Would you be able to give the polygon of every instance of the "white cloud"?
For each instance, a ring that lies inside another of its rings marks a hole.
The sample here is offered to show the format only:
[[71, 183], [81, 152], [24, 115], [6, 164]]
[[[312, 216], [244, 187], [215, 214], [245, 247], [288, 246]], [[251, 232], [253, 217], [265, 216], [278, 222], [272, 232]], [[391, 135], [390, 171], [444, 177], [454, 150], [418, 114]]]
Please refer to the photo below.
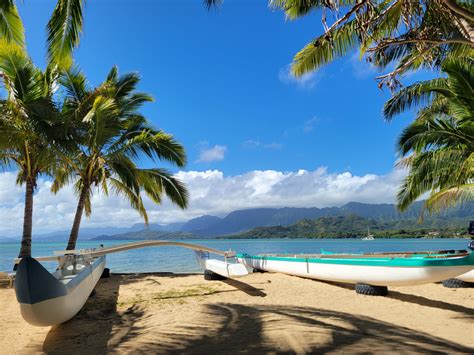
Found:
[[[161, 206], [154, 205], [147, 197], [145, 201], [151, 223], [168, 223], [190, 219], [205, 214], [224, 215], [234, 210], [259, 207], [318, 207], [339, 206], [351, 201], [371, 203], [393, 203], [399, 185], [406, 173], [401, 170], [395, 170], [385, 175], [366, 174], [359, 176], [349, 172], [335, 173], [328, 172], [326, 168], [321, 167], [313, 171], [300, 170], [295, 172], [284, 172], [271, 170], [261, 171], [251, 171], [240, 175], [226, 176], [219, 170], [179, 172], [175, 175], [188, 186], [191, 198], [189, 208], [183, 211], [174, 206], [166, 198]], [[34, 233], [40, 233], [69, 229], [72, 223], [77, 200], [70, 185], [55, 195], [50, 193], [51, 182], [40, 178], [34, 200]], [[17, 236], [21, 234], [23, 211], [23, 189], [15, 186], [15, 173], [0, 173], [0, 236]], [[82, 227], [117, 226], [128, 226], [141, 221], [139, 215], [133, 211], [125, 200], [113, 195], [106, 196], [96, 193], [92, 199], [92, 218], [83, 220]]]
[[313, 89], [320, 80], [321, 76], [321, 71], [316, 71], [305, 74], [300, 77], [295, 77], [291, 71], [291, 65], [289, 64], [279, 70], [278, 77], [281, 82], [285, 84], [292, 84], [302, 89]]
[[200, 152], [199, 158], [196, 162], [201, 162], [208, 163], [216, 161], [220, 161], [224, 159], [227, 148], [226, 146], [218, 145], [214, 145], [213, 147], [207, 148], [203, 147]]

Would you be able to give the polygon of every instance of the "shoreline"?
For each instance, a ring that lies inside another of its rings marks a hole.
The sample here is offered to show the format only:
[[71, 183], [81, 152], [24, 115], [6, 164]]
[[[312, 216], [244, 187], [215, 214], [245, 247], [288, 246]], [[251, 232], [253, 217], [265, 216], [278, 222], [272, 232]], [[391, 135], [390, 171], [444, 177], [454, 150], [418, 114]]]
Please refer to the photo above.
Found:
[[472, 335], [474, 312], [474, 294], [471, 289], [447, 289], [438, 284], [404, 287], [390, 287], [388, 297], [373, 297], [354, 294], [352, 285], [329, 283], [272, 273], [256, 273], [237, 280], [205, 281], [200, 274], [141, 273], [121, 274], [113, 273], [109, 279], [102, 279], [81, 312], [69, 322], [50, 328], [34, 328], [23, 321], [12, 289], [0, 289], [0, 301], [4, 309], [0, 315], [0, 324], [7, 325], [0, 334], [0, 342], [7, 353], [18, 352], [60, 353], [65, 351], [103, 353], [109, 351], [131, 351], [205, 353], [214, 352], [287, 352], [297, 353], [318, 352], [427, 352], [472, 353], [474, 346]]

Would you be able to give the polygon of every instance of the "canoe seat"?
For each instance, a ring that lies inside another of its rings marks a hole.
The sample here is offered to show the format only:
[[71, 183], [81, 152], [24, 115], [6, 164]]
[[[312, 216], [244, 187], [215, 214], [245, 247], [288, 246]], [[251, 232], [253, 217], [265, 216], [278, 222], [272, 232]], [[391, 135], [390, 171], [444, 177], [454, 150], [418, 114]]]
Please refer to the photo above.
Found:
[[13, 285], [14, 274], [9, 274], [2, 272], [0, 272], [0, 287], [4, 287], [11, 288]]
[[60, 281], [64, 284], [66, 284], [70, 282], [76, 275], [69, 275], [61, 277], [59, 281]]

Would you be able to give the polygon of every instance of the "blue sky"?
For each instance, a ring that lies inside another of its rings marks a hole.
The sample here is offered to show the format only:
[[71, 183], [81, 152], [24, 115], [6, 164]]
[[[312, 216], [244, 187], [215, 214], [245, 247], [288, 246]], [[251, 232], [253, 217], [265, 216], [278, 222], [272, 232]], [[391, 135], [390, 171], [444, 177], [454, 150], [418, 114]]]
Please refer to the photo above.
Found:
[[[139, 71], [143, 79], [141, 90], [151, 92], [157, 101], [148, 105], [144, 111], [154, 124], [175, 135], [186, 146], [189, 157], [188, 170], [218, 169], [226, 174], [240, 174], [248, 171], [272, 169], [282, 171], [311, 170], [322, 165], [335, 172], [348, 170], [355, 174], [386, 173], [392, 169], [395, 159], [395, 139], [407, 121], [401, 117], [388, 125], [380, 116], [382, 106], [390, 93], [378, 90], [374, 80], [375, 73], [354, 54], [332, 64], [299, 83], [288, 75], [288, 66], [294, 54], [322, 30], [319, 13], [297, 21], [285, 21], [283, 12], [270, 10], [265, 1], [226, 1], [220, 10], [208, 12], [200, 0], [176, 1], [120, 1], [88, 1], [85, 13], [85, 30], [80, 47], [76, 52], [76, 60], [93, 84], [99, 83], [114, 63], [122, 72]], [[44, 67], [45, 47], [45, 26], [51, 13], [54, 1], [19, 1], [20, 12], [26, 27], [28, 48], [36, 64]], [[198, 157], [205, 149], [212, 149], [202, 160]]]

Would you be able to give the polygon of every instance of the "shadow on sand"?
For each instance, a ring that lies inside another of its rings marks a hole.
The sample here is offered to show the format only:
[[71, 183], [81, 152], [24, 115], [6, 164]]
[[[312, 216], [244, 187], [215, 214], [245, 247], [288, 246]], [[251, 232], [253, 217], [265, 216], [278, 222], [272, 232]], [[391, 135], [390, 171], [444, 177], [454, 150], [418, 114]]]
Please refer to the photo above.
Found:
[[[173, 327], [159, 324], [160, 318], [155, 315], [147, 314], [137, 305], [130, 306], [125, 312], [117, 312], [117, 301], [119, 286], [124, 280], [119, 275], [102, 281], [97, 290], [97, 294], [90, 299], [83, 310], [73, 320], [51, 329], [43, 345], [43, 351], [50, 354], [79, 353], [104, 353], [116, 350], [137, 353], [198, 353], [202, 354], [230, 352], [235, 353], [245, 352], [250, 353], [275, 352], [280, 353], [325, 353], [334, 351], [347, 352], [397, 352], [446, 353], [459, 352], [472, 353], [472, 349], [429, 334], [382, 321], [369, 317], [310, 307], [271, 305], [247, 305], [231, 303], [201, 304], [196, 310], [196, 319], [188, 319], [182, 323], [176, 322]], [[242, 282], [225, 282], [248, 294], [262, 297], [266, 294], [262, 291]], [[413, 298], [395, 291], [391, 297], [402, 300], [426, 305], [423, 297], [415, 296]], [[443, 302], [431, 301], [428, 306], [449, 309]], [[137, 343], [126, 343], [130, 340], [137, 340]], [[151, 316], [156, 317], [148, 321]]]

